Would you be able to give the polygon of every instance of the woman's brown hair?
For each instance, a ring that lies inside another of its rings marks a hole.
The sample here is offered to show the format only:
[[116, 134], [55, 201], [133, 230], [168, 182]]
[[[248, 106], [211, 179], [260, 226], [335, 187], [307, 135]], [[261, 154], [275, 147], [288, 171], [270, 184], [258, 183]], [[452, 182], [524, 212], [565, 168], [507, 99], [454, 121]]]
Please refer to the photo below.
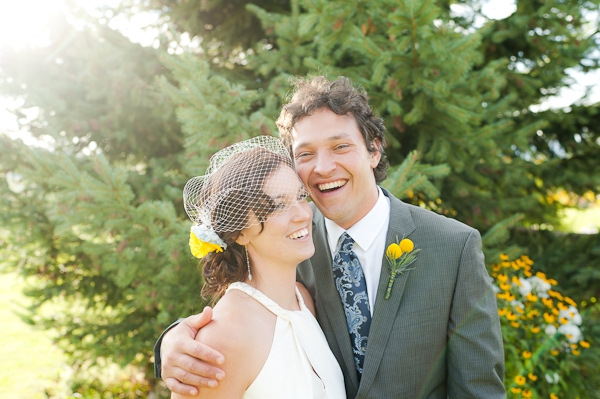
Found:
[[[243, 246], [235, 242], [242, 230], [223, 232], [220, 226], [233, 218], [241, 221], [240, 225], [245, 225], [249, 217], [256, 217], [262, 226], [268, 217], [275, 209], [275, 205], [272, 199], [263, 192], [264, 183], [270, 175], [282, 166], [290, 167], [282, 156], [262, 148], [256, 148], [234, 155], [214, 173], [210, 182], [202, 189], [227, 194], [220, 197], [219, 202], [210, 215], [212, 226], [219, 236], [227, 245], [227, 249], [222, 252], [211, 252], [201, 260], [203, 280], [202, 297], [213, 297], [213, 303], [224, 294], [229, 284], [238, 281], [244, 281], [248, 275], [245, 250]], [[250, 179], [262, 182], [260, 186], [242, 184]]]

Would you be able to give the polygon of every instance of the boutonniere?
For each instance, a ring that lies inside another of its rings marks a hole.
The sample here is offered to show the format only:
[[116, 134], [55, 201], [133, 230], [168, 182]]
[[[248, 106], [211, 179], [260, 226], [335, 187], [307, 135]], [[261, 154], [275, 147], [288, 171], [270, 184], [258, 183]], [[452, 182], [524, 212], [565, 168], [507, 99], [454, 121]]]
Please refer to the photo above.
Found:
[[392, 286], [397, 276], [408, 270], [408, 266], [414, 262], [417, 258], [416, 254], [422, 249], [415, 249], [412, 240], [405, 238], [397, 243], [393, 243], [389, 245], [386, 251], [386, 256], [391, 273], [386, 293], [384, 298], [387, 299], [390, 297]]

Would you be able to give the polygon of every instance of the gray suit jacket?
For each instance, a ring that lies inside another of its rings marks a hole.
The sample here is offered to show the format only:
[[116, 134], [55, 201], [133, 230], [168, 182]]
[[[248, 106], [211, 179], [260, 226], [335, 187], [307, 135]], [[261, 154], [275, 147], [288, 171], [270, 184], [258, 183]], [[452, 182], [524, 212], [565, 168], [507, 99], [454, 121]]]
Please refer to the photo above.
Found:
[[298, 279], [305, 284], [315, 300], [318, 319], [330, 346], [344, 373], [347, 397], [359, 399], [474, 398], [497, 399], [506, 397], [502, 382], [504, 369], [503, 346], [495, 296], [492, 290], [491, 280], [485, 268], [480, 236], [477, 231], [459, 222], [402, 202], [384, 190], [391, 203], [390, 223], [386, 241], [386, 247], [398, 238], [409, 237], [421, 251], [411, 268], [396, 279], [389, 299], [384, 299], [390, 274], [386, 259], [382, 253], [382, 268], [369, 336], [363, 375], [359, 386], [355, 370], [350, 340], [341, 300], [334, 284], [330, 252], [326, 237], [324, 217], [314, 208], [313, 235], [316, 251], [314, 257], [298, 266]]

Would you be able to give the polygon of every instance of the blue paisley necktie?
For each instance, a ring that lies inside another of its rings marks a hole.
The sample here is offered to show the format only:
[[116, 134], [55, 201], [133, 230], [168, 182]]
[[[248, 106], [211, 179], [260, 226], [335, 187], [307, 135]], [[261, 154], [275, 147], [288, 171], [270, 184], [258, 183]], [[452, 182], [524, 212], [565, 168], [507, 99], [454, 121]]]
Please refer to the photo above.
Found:
[[333, 272], [336, 287], [341, 297], [346, 317], [354, 355], [355, 362], [355, 366], [358, 372], [359, 381], [362, 374], [371, 319], [369, 303], [365, 279], [362, 267], [356, 255], [352, 249], [354, 241], [346, 232], [340, 238], [340, 246], [339, 251], [335, 254], [333, 262]]

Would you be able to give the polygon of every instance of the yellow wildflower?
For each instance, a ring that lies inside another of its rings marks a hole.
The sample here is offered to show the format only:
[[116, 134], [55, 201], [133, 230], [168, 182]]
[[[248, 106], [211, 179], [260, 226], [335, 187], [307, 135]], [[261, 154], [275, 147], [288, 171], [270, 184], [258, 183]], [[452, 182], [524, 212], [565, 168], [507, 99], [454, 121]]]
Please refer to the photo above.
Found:
[[532, 275], [532, 273], [528, 271], [525, 271], [524, 274], [526, 277], [531, 277]]
[[515, 309], [517, 312], [523, 314], [524, 312], [524, 308], [521, 306], [517, 306]]
[[517, 276], [513, 276], [512, 279], [512, 281], [515, 285], [519, 286], [523, 285], [522, 284], [520, 280]]
[[499, 274], [497, 277], [497, 279], [499, 282], [504, 283], [508, 281], [508, 276], [505, 274]]
[[563, 300], [563, 296], [558, 292], [553, 290], [548, 290], [548, 294], [551, 296], [556, 298], [561, 301]]
[[386, 251], [386, 255], [390, 258], [395, 259], [399, 259], [403, 252], [401, 248], [398, 244], [394, 243], [393, 243], [388, 246], [388, 247]]
[[549, 324], [553, 324], [555, 322], [555, 318], [552, 314], [546, 313], [544, 313], [543, 316], [545, 321]]
[[516, 297], [509, 292], [506, 292], [506, 294], [505, 299], [510, 302], [516, 299]]
[[552, 313], [557, 316], [561, 313], [560, 312], [558, 309], [554, 308], [550, 310], [552, 311]]
[[571, 352], [576, 356], [579, 356], [580, 355], [580, 351], [575, 349]]
[[563, 325], [568, 323], [568, 320], [566, 318], [562, 317], [560, 319], [559, 317], [559, 321], [562, 325], [563, 323]]
[[499, 317], [500, 316], [505, 316], [507, 314], [507, 310], [506, 308], [502, 308], [498, 310]]
[[526, 382], [526, 378], [523, 376], [519, 375], [515, 377], [515, 380], [516, 384], [523, 386]]
[[528, 293], [526, 297], [527, 301], [532, 302], [536, 302], [538, 301], [538, 297], [530, 292], [531, 293]]
[[551, 308], [553, 308], [554, 307], [552, 299], [546, 298], [542, 298], [542, 301], [546, 307]]
[[571, 343], [570, 346], [572, 349], [577, 349], [578, 347], [578, 345], [574, 343]]
[[581, 347], [585, 348], [589, 348], [590, 346], [590, 344], [586, 341], [582, 340], [578, 343], [582, 346]]
[[555, 286], [559, 283], [554, 279], [548, 279], [548, 283], [549, 283], [554, 286]]
[[550, 395], [550, 399], [559, 399], [559, 398], [556, 394], [552, 393]]
[[531, 398], [532, 396], [532, 391], [528, 390], [524, 389], [526, 390], [523, 390], [522, 395], [523, 398]]
[[530, 359], [532, 356], [532, 352], [528, 351], [524, 351], [522, 355], [523, 355], [523, 358], [528, 359]]
[[516, 315], [510, 311], [508, 311], [506, 317], [509, 321], [514, 321], [518, 319], [517, 315]]
[[514, 321], [510, 323], [512, 327], [517, 328], [521, 325], [518, 322]]
[[540, 271], [538, 271], [537, 273], [536, 271], [536, 276], [541, 279], [545, 281], [547, 281], [546, 276], [546, 274]]
[[550, 351], [550, 354], [553, 356], [558, 356], [560, 352], [558, 350], [554, 349]]
[[538, 377], [535, 374], [529, 373], [528, 376], [531, 381], [536, 381]]
[[507, 291], [510, 290], [511, 286], [512, 285], [507, 283], [504, 283], [500, 284], [500, 289], [505, 290], [503, 291]]
[[531, 328], [532, 333], [537, 334], [540, 330], [541, 329], [537, 326], [535, 326]]
[[576, 301], [575, 303], [571, 298], [567, 297], [565, 297], [564, 300], [566, 302], [570, 305], [574, 307], [577, 307]]
[[504, 254], [500, 254], [500, 256], [499, 256], [501, 260], [506, 261], [509, 259], [508, 255]]

